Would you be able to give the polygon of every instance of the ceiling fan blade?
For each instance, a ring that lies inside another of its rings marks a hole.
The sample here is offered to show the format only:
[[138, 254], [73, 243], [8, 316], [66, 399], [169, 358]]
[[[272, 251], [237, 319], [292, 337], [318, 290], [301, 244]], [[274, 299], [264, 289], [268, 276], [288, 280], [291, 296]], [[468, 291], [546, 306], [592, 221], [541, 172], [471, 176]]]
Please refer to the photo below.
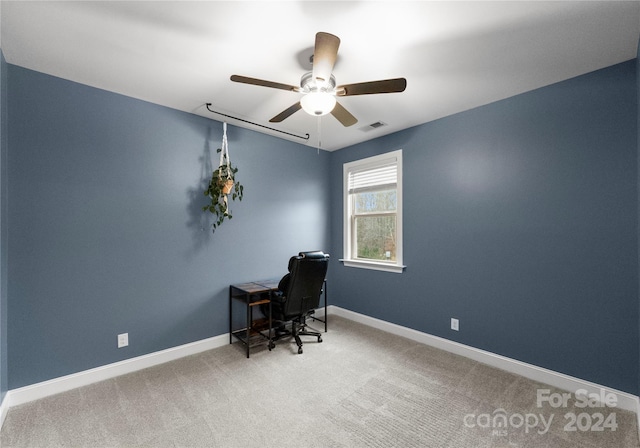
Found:
[[335, 106], [331, 113], [343, 126], [348, 127], [354, 125], [358, 120], [339, 103], [337, 101]]
[[282, 112], [269, 120], [271, 122], [281, 122], [302, 108], [301, 104], [302, 103], [298, 102], [286, 109]]
[[230, 77], [231, 81], [242, 83], [255, 85], [273, 88], [297, 92], [301, 89], [295, 86], [274, 82], [244, 76], [238, 75], [233, 75]]
[[313, 78], [321, 82], [329, 82], [337, 57], [338, 48], [340, 44], [340, 40], [338, 37], [328, 33], [318, 32], [316, 38], [313, 59]]
[[336, 96], [348, 96], [372, 94], [401, 92], [405, 90], [407, 83], [405, 78], [394, 78], [396, 79], [391, 79], [343, 85], [336, 87]]

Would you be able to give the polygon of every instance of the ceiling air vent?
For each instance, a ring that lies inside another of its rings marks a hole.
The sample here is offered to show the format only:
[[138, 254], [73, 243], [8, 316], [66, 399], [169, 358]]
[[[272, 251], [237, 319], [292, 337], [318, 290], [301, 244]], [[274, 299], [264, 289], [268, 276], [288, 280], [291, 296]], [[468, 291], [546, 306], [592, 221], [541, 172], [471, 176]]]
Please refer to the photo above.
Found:
[[379, 121], [372, 123], [362, 128], [363, 131], [368, 131], [382, 127], [387, 125], [386, 123]]

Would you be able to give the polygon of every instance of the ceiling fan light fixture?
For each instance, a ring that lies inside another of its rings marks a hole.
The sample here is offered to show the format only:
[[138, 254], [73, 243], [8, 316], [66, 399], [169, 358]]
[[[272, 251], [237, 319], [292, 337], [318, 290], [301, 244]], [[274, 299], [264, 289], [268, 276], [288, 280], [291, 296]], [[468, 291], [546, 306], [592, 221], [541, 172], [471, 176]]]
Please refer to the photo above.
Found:
[[340, 40], [337, 36], [323, 32], [318, 32], [316, 38], [312, 62], [312, 70], [302, 75], [299, 87], [291, 85], [238, 75], [231, 75], [231, 81], [262, 86], [300, 93], [304, 96], [300, 100], [268, 121], [278, 123], [289, 117], [302, 108], [307, 113], [314, 116], [322, 116], [330, 113], [345, 127], [351, 126], [359, 121], [340, 103], [336, 101], [336, 96], [340, 97], [399, 92], [405, 91], [406, 85], [406, 78], [399, 78], [347, 84], [336, 86], [336, 80], [332, 72], [335, 65]]
[[333, 94], [325, 92], [310, 92], [303, 96], [300, 102], [304, 111], [311, 115], [322, 116], [331, 112], [334, 108], [336, 104], [336, 99]]

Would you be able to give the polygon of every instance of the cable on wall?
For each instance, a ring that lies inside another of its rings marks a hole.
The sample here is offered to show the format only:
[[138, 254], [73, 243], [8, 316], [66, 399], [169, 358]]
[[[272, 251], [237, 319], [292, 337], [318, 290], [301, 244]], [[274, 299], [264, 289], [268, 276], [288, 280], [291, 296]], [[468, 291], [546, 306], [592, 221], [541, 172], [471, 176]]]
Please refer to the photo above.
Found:
[[309, 140], [311, 134], [307, 133], [303, 136], [302, 136], [291, 133], [273, 128], [257, 123], [252, 122], [241, 118], [239, 118], [213, 110], [211, 109], [212, 103], [206, 103], [206, 106], [209, 111], [216, 114], [253, 125], [257, 126], [288, 135], [305, 140]]

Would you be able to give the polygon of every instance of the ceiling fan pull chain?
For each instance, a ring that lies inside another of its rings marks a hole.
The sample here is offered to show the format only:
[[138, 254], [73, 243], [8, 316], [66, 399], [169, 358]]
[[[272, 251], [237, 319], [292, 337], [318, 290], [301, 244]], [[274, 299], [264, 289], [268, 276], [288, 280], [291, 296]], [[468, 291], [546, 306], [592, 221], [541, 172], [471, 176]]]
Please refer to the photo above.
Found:
[[317, 118], [318, 137], [317, 153], [319, 156], [319, 152], [321, 145], [321, 118], [319, 115]]

